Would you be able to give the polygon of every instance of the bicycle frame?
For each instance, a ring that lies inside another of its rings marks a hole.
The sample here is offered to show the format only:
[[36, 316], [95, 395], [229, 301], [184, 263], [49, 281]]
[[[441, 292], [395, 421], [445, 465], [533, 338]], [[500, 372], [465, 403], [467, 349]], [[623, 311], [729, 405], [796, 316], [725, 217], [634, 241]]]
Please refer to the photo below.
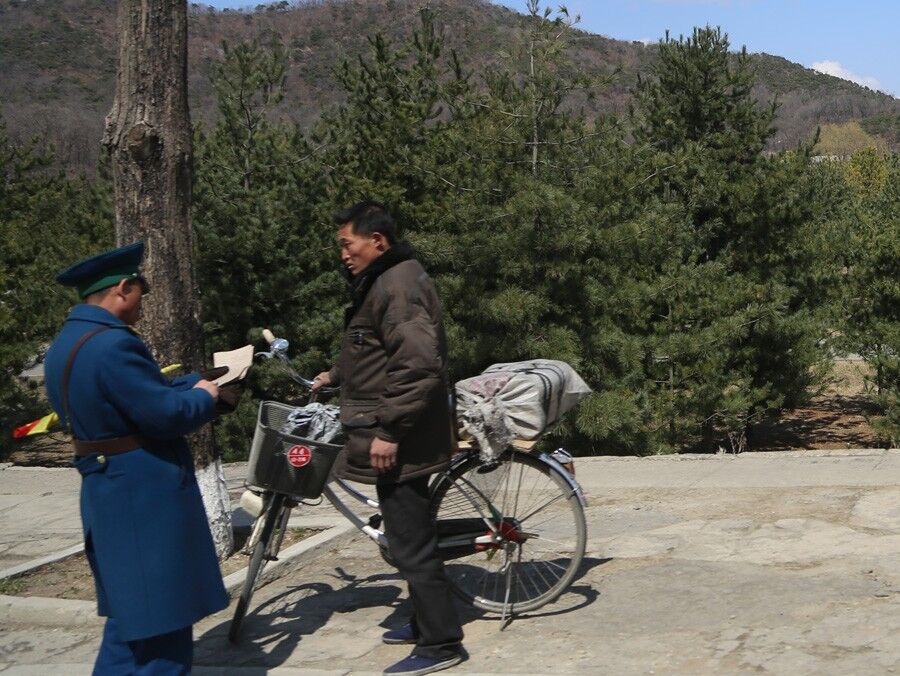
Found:
[[[332, 485], [337, 485], [351, 497], [357, 501], [369, 507], [376, 509], [380, 507], [378, 502], [358, 491], [343, 480], [337, 479], [324, 487], [323, 495], [339, 512], [359, 530], [364, 533], [381, 547], [387, 547], [387, 539], [384, 531], [372, 526], [361, 518], [347, 506], [333, 490]], [[487, 545], [494, 543], [500, 536], [500, 532], [491, 520], [489, 516], [482, 513], [482, 518], [489, 533], [475, 537], [461, 535], [456, 538], [440, 538], [438, 544], [440, 548], [448, 548], [466, 544]], [[479, 506], [473, 500], [473, 504], [480, 510]]]
[[379, 509], [379, 503], [355, 489], [343, 480], [336, 479], [326, 484], [322, 495], [346, 518], [357, 528], [381, 546], [387, 547], [387, 540], [384, 532], [372, 526], [361, 518], [346, 505], [337, 495], [332, 488], [332, 483], [340, 486], [346, 493], [359, 502], [375, 509]]
[[[484, 546], [495, 545], [503, 541], [502, 524], [502, 515], [496, 512], [488, 514], [482, 509], [482, 505], [492, 506], [491, 501], [481, 494], [475, 486], [468, 484], [468, 490], [460, 491], [479, 514], [486, 529], [473, 537], [474, 532], [442, 536], [438, 540], [438, 547], [444, 550], [467, 545]], [[356, 502], [376, 510], [381, 509], [378, 501], [364, 494], [342, 479], [333, 479], [328, 482], [323, 490], [322, 496], [359, 531], [363, 533], [380, 547], [387, 549], [388, 543], [384, 531], [357, 515], [335, 491], [333, 487], [339, 487]], [[529, 454], [547, 465], [568, 485], [571, 495], [575, 495], [584, 509], [588, 506], [587, 500], [580, 485], [561, 463], [546, 452]], [[452, 458], [450, 469], [438, 476], [436, 483], [447, 480], [452, 470], [468, 460], [476, 451], [461, 452]], [[257, 518], [252, 532], [243, 549], [248, 550], [256, 545], [263, 520]], [[480, 501], [470, 495], [470, 490], [479, 493]], [[284, 529], [287, 525], [286, 520], [280, 527]]]
[[[347, 520], [381, 547], [387, 547], [387, 540], [383, 530], [375, 527], [357, 515], [335, 492], [333, 486], [339, 486], [345, 493], [358, 502], [374, 509], [381, 508], [377, 501], [359, 491], [344, 480], [335, 479], [324, 486], [323, 495]], [[483, 498], [480, 502], [473, 499], [464, 493], [479, 513], [489, 533], [473, 538], [463, 535], [439, 538], [439, 547], [443, 549], [467, 544], [488, 545], [497, 542], [502, 536], [494, 514], [484, 514], [479, 505], [490, 502]], [[587, 500], [579, 484], [563, 466], [549, 454], [541, 452], [533, 455], [551, 467], [568, 485], [572, 494], [576, 495], [583, 507], [587, 507]], [[451, 470], [464, 462], [470, 457], [470, 453], [460, 453], [451, 460]], [[438, 481], [446, 480], [449, 471], [439, 476]], [[471, 484], [469, 488], [478, 491]]]

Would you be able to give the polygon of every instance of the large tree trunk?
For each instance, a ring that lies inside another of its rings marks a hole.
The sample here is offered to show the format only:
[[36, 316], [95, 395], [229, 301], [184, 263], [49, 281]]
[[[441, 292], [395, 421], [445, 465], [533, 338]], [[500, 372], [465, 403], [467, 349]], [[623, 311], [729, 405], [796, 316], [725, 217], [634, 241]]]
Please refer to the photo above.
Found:
[[[153, 291], [145, 304], [140, 330], [160, 364], [182, 363], [187, 370], [203, 366], [204, 351], [198, 294], [192, 263], [192, 238], [190, 218], [192, 152], [191, 128], [187, 96], [187, 0], [120, 0], [118, 15], [119, 55], [115, 100], [107, 120], [104, 142], [111, 156], [115, 191], [116, 237], [119, 245], [143, 239], [146, 245], [144, 270]], [[197, 472], [218, 553], [224, 558], [233, 547], [229, 502], [219, 459], [215, 456], [211, 430], [208, 425], [191, 438]]]

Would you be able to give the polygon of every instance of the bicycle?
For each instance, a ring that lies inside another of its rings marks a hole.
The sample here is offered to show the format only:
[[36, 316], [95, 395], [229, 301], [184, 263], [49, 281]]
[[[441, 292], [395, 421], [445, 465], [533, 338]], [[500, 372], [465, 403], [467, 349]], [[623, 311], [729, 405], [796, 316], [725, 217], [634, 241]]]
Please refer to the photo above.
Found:
[[[461, 444], [461, 452], [453, 457], [450, 469], [434, 477], [430, 486], [432, 515], [436, 521], [438, 544], [453, 593], [473, 606], [487, 612], [500, 613], [503, 627], [517, 614], [536, 610], [557, 599], [575, 579], [584, 555], [586, 543], [585, 496], [574, 477], [571, 457], [560, 448], [550, 454], [533, 449], [536, 442], [516, 442], [494, 461], [482, 462], [478, 447]], [[393, 566], [378, 512], [364, 520], [339, 497], [335, 488], [368, 508], [378, 510], [378, 503], [340, 479], [324, 476], [321, 465], [300, 481], [297, 494], [278, 487], [246, 485], [252, 495], [262, 499], [260, 509], [244, 551], [251, 553], [247, 576], [229, 630], [229, 641], [236, 642], [258, 581], [267, 561], [276, 560], [292, 509], [310, 498], [323, 496], [349, 521], [378, 545], [383, 559]], [[264, 331], [271, 350], [256, 355], [278, 360], [293, 381], [310, 390], [313, 382], [296, 373], [287, 355], [288, 341]], [[275, 402], [261, 402], [260, 413], [271, 426], [282, 426], [291, 407]], [[326, 455], [340, 447], [304, 439]]]

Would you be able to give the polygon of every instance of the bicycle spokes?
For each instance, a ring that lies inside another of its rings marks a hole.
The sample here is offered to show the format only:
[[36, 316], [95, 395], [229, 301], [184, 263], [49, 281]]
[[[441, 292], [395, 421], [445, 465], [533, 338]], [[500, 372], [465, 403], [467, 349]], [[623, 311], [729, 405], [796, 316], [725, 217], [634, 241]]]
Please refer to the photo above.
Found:
[[[435, 496], [440, 545], [445, 556], [447, 574], [458, 593], [478, 607], [499, 612], [506, 616], [538, 607], [556, 598], [573, 579], [584, 553], [586, 534], [583, 510], [570, 485], [544, 463], [526, 454], [511, 452], [502, 461], [484, 470], [475, 461], [457, 468], [449, 481], [444, 482]], [[442, 525], [449, 522], [459, 525], [453, 540], [442, 534]], [[456, 546], [451, 551], [445, 551], [444, 545], [451, 542]]]

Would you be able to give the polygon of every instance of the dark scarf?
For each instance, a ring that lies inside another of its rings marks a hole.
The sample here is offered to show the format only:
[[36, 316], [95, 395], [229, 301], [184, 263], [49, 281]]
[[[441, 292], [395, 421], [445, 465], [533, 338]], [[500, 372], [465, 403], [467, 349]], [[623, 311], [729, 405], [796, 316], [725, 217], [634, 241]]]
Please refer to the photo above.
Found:
[[345, 310], [345, 328], [362, 305], [367, 295], [377, 278], [386, 271], [399, 263], [415, 258], [414, 250], [406, 241], [399, 241], [390, 247], [387, 251], [370, 263], [368, 267], [355, 277], [346, 267], [342, 267], [341, 271], [350, 286], [352, 305]]

